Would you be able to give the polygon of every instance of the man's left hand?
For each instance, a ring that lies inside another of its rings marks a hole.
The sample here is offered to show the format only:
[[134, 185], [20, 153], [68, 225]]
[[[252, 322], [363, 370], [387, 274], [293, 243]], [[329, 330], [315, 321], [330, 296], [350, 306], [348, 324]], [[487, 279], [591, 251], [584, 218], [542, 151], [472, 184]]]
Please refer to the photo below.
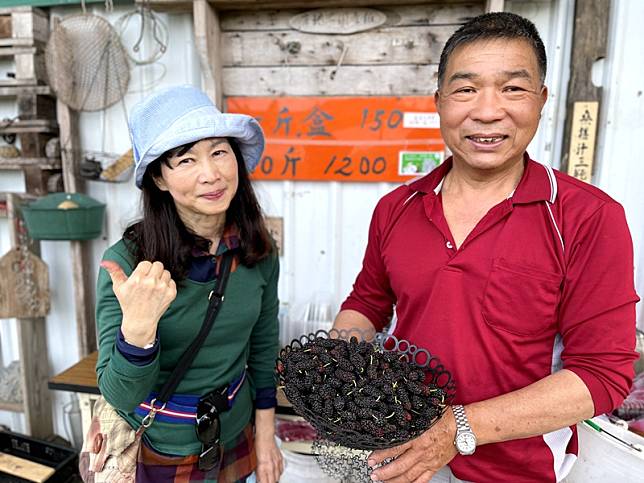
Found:
[[395, 458], [393, 461], [373, 471], [371, 479], [388, 483], [428, 483], [434, 474], [451, 461], [457, 453], [456, 449], [453, 443], [456, 431], [456, 427], [453, 415], [449, 407], [442, 418], [433, 426], [419, 437], [399, 446], [373, 452], [368, 459], [369, 466], [373, 467], [388, 458]]

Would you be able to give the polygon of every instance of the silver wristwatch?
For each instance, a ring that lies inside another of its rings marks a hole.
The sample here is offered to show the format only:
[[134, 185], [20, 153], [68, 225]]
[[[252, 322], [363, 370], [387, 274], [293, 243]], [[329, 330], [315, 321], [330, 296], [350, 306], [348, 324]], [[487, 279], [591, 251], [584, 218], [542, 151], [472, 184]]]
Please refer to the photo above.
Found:
[[466, 416], [463, 405], [453, 405], [452, 409], [455, 417], [457, 429], [454, 444], [458, 452], [462, 455], [472, 455], [475, 451], [477, 442], [476, 437], [472, 431]]

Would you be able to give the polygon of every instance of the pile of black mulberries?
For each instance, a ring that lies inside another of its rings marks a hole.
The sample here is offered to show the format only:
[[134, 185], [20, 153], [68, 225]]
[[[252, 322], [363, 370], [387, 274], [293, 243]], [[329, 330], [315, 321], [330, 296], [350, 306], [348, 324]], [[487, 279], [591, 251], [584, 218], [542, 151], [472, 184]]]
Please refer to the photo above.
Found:
[[406, 356], [393, 352], [387, 352], [368, 342], [360, 342], [353, 336], [350, 341], [317, 337], [311, 341], [283, 352], [277, 366], [277, 372], [286, 395], [296, 411], [312, 423], [324, 438], [356, 449], [370, 449], [394, 446], [417, 436], [431, 426], [442, 413], [446, 405], [446, 393], [431, 383], [425, 383], [426, 376], [424, 370], [406, 360]]

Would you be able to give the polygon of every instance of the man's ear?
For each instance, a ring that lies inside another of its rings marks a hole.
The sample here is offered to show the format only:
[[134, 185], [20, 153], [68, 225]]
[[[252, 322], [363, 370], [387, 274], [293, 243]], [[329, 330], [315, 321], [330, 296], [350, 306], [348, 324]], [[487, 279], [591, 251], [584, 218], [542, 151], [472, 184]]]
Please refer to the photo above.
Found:
[[541, 96], [542, 104], [543, 102], [542, 107], [546, 102], [548, 98], [548, 90], [547, 86], [544, 85], [542, 88], [540, 96]]
[[434, 99], [436, 107], [437, 112], [440, 114], [440, 103], [441, 101], [440, 94], [439, 90], [436, 90], [434, 94]]

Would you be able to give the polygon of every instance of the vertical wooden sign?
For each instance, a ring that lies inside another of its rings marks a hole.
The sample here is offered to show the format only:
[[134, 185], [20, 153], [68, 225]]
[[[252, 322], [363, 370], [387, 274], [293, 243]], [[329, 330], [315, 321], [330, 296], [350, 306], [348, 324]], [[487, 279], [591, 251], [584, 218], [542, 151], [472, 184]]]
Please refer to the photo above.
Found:
[[591, 181], [597, 125], [598, 109], [599, 103], [595, 101], [593, 102], [574, 102], [573, 115], [568, 162], [568, 174], [580, 180], [587, 182]]
[[570, 175], [585, 182], [591, 183], [594, 157], [595, 141], [598, 130], [599, 103], [602, 98], [602, 88], [592, 83], [593, 65], [597, 59], [606, 58], [610, 8], [611, 0], [594, 0], [590, 2], [575, 1], [575, 14], [571, 56], [570, 77], [568, 88], [565, 127], [562, 152], [564, 159], [562, 166]]

